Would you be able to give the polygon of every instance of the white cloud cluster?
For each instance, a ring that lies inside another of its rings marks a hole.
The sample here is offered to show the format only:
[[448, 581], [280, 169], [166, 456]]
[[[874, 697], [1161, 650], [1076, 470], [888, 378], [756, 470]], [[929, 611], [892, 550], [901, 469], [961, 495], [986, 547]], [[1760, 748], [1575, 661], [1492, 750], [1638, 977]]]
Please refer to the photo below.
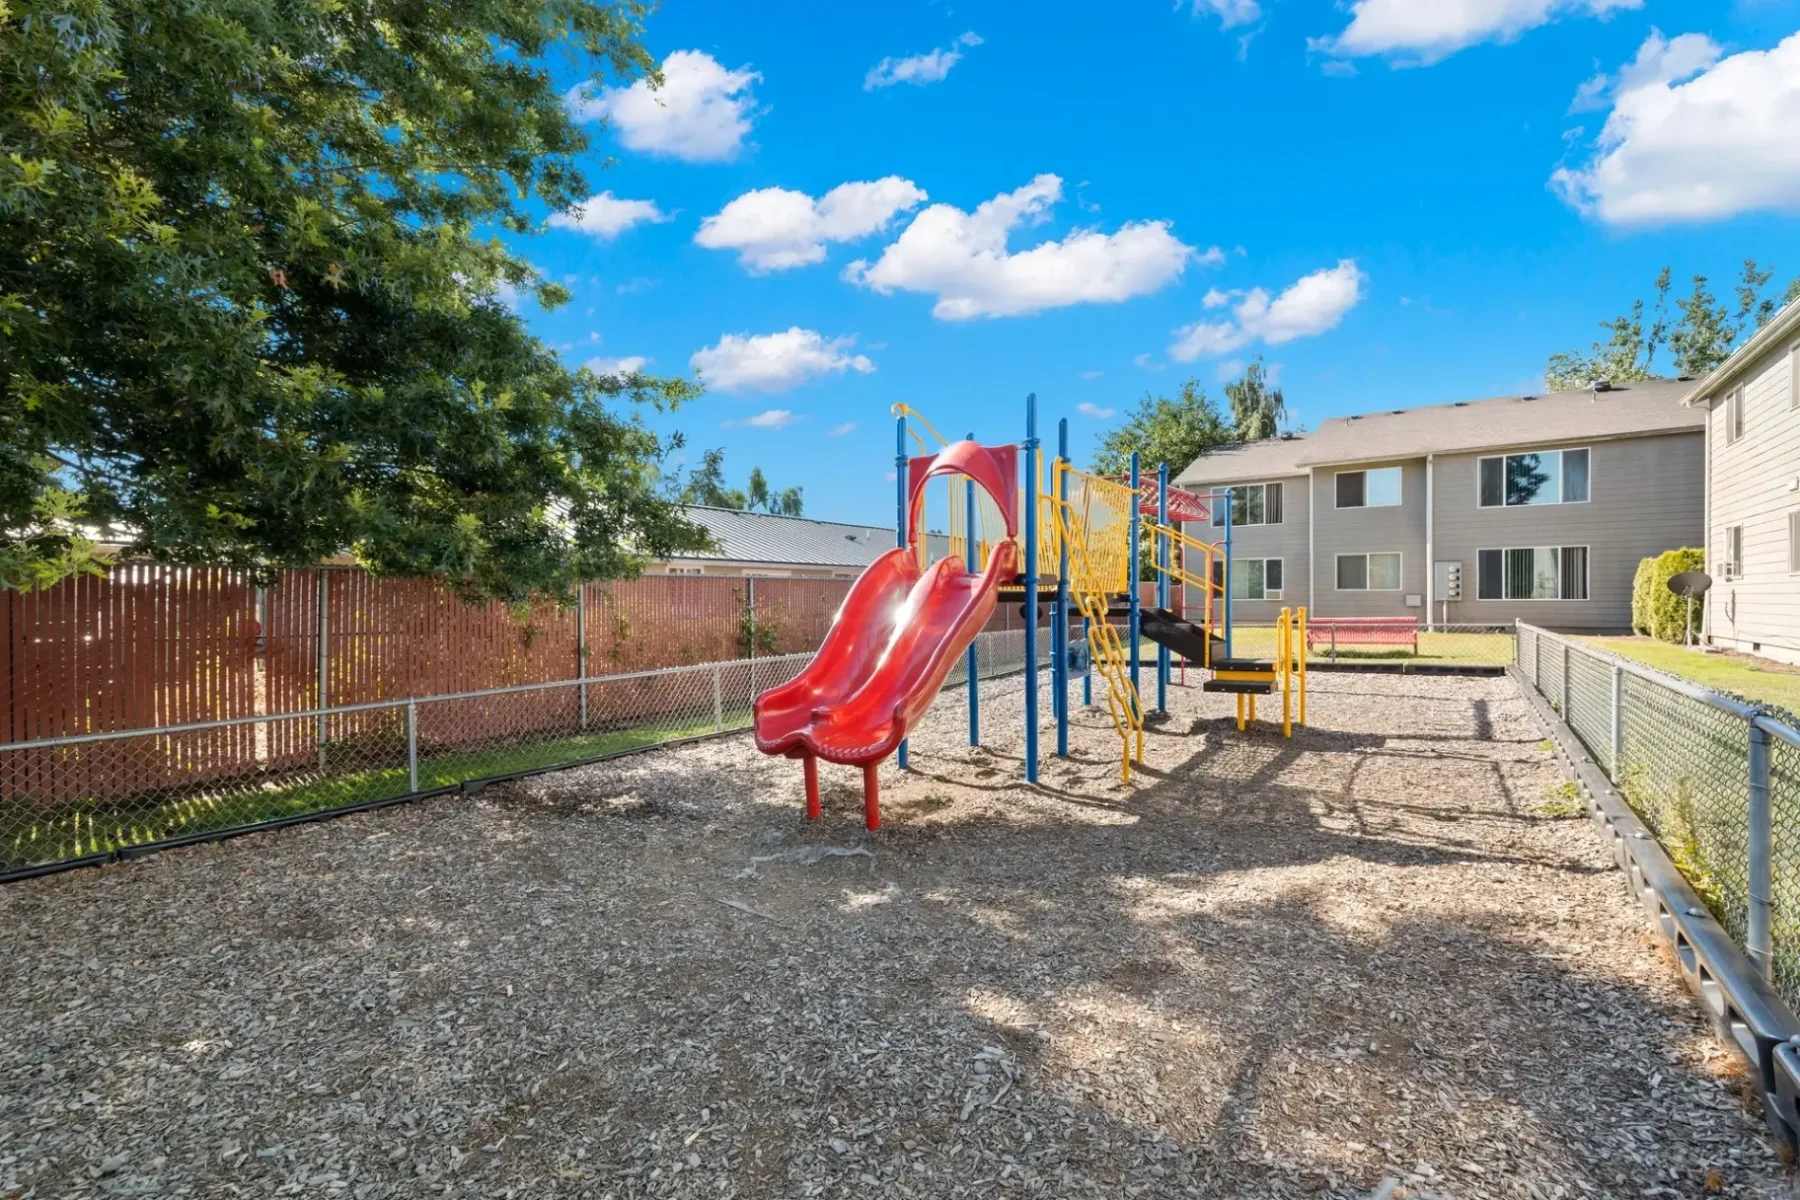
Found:
[[1584, 94], [1612, 93], [1613, 106], [1586, 162], [1557, 169], [1550, 183], [1569, 203], [1609, 224], [1627, 225], [1724, 218], [1747, 210], [1800, 211], [1800, 55], [1800, 32], [1765, 51], [1745, 51], [1722, 59], [1717, 45], [1690, 35], [1666, 41], [1654, 33], [1614, 82], [1584, 85]]
[[956, 37], [949, 47], [899, 59], [885, 57], [867, 73], [864, 83], [865, 90], [873, 90], [904, 83], [919, 86], [941, 81], [961, 59], [963, 48], [982, 44], [983, 39], [971, 31]]
[[895, 175], [873, 181], [842, 183], [817, 200], [802, 192], [776, 187], [753, 190], [743, 194], [703, 221], [693, 241], [706, 248], [737, 250], [741, 265], [758, 272], [781, 270], [819, 262], [825, 258], [827, 242], [849, 242], [885, 229], [898, 213], [914, 208], [927, 199], [926, 193], [911, 182]]
[[1102, 420], [1109, 419], [1115, 415], [1115, 408], [1100, 406], [1090, 402], [1081, 402], [1076, 405], [1076, 410], [1079, 414], [1093, 419]]
[[1721, 48], [1704, 34], [1683, 34], [1669, 41], [1658, 30], [1652, 29], [1651, 34], [1640, 47], [1633, 60], [1614, 74], [1601, 73], [1580, 84], [1570, 111], [1579, 112], [1605, 108], [1623, 95], [1646, 86], [1685, 78], [1712, 67], [1721, 56]]
[[1210, 13], [1218, 17], [1224, 30], [1252, 23], [1260, 19], [1262, 14], [1258, 0], [1193, 0], [1193, 10], [1196, 16]]
[[1174, 330], [1175, 339], [1167, 352], [1176, 361], [1190, 362], [1198, 358], [1222, 356], [1257, 341], [1277, 345], [1330, 331], [1361, 300], [1366, 277], [1353, 260], [1343, 259], [1334, 267], [1324, 268], [1304, 276], [1272, 299], [1266, 290], [1259, 288], [1240, 293], [1228, 293], [1212, 288], [1203, 299], [1203, 306], [1210, 311], [1230, 307], [1230, 316], [1221, 320], [1197, 322]]
[[609, 240], [639, 223], [661, 223], [671, 219], [652, 201], [617, 198], [608, 190], [579, 203], [567, 212], [552, 213], [548, 219], [549, 226], [576, 230], [604, 240]]
[[717, 344], [693, 353], [689, 363], [707, 386], [723, 391], [746, 389], [764, 392], [786, 391], [816, 376], [840, 374], [850, 369], [866, 375], [876, 368], [866, 356], [850, 352], [856, 340], [853, 336], [826, 339], [819, 332], [795, 326], [783, 332], [757, 335], [727, 334]]
[[606, 87], [593, 96], [585, 84], [572, 89], [565, 98], [577, 120], [610, 120], [622, 144], [633, 150], [695, 162], [724, 161], [734, 157], [751, 128], [755, 101], [749, 89], [762, 76], [747, 69], [728, 70], [703, 51], [685, 50], [671, 53], [661, 65], [663, 85], [654, 89], [643, 79], [624, 87]]
[[[872, 265], [859, 260], [845, 269], [845, 278], [886, 295], [897, 290], [936, 294], [933, 316], [947, 320], [1021, 315], [1084, 302], [1117, 302], [1157, 290], [1178, 277], [1197, 252], [1174, 237], [1165, 221], [1132, 222], [1110, 235], [1085, 229], [1013, 254], [1006, 249], [1009, 235], [1022, 224], [1044, 220], [1062, 194], [1062, 180], [1044, 173], [1025, 186], [986, 201], [970, 213], [946, 204], [933, 204], [918, 215]], [[1197, 256], [1204, 261], [1223, 261], [1217, 247]]]
[[1643, 0], [1354, 0], [1350, 24], [1336, 36], [1310, 40], [1308, 48], [1344, 58], [1384, 55], [1419, 64], [1430, 64], [1468, 47], [1487, 41], [1507, 41], [1568, 14], [1604, 17], [1617, 10], [1641, 8]]
[[722, 422], [725, 427], [737, 427], [776, 430], [786, 428], [799, 419], [791, 410], [777, 408], [763, 411], [747, 418]]
[[628, 376], [639, 372], [651, 361], [643, 356], [634, 356], [612, 357], [601, 356], [588, 359], [583, 365], [600, 375], [609, 375]]

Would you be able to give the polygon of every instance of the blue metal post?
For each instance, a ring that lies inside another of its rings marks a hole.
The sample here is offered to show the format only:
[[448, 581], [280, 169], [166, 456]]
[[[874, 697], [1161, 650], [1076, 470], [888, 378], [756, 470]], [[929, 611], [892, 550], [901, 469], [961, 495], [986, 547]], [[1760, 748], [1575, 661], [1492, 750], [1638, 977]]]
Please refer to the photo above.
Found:
[[[1159, 568], [1157, 598], [1159, 608], [1165, 610], [1170, 608], [1170, 580], [1169, 576], [1171, 545], [1167, 534], [1159, 530], [1157, 551]], [[1158, 711], [1166, 714], [1167, 691], [1171, 673], [1171, 659], [1168, 647], [1159, 644], [1157, 669]], [[1158, 467], [1158, 525], [1164, 529], [1168, 527], [1168, 468], [1166, 462]]]
[[1141, 625], [1139, 575], [1141, 525], [1141, 483], [1139, 453], [1134, 451], [1130, 457], [1129, 478], [1131, 497], [1128, 522], [1128, 605], [1129, 663], [1133, 689], [1141, 698]]
[[1227, 488], [1224, 493], [1225, 516], [1223, 546], [1223, 578], [1222, 597], [1225, 658], [1233, 657], [1231, 589], [1232, 581], [1232, 523], [1233, 489]]
[[[970, 746], [979, 746], [979, 668], [978, 647], [980, 639], [978, 635], [970, 644], [966, 655], [968, 687], [969, 731]], [[977, 505], [975, 484], [971, 478], [965, 485], [965, 566], [973, 574], [980, 566], [976, 533]], [[973, 441], [972, 431], [967, 437]]]
[[[1071, 623], [1069, 617], [1069, 552], [1059, 509], [1057, 542], [1059, 549], [1058, 584], [1055, 612], [1056, 691], [1057, 755], [1066, 758], [1068, 754], [1069, 716], [1068, 688], [1069, 684], [1068, 658]], [[1067, 473], [1059, 468], [1067, 465], [1069, 449], [1069, 422], [1065, 417], [1059, 421], [1056, 482], [1058, 501], [1067, 502]]]
[[1025, 643], [1025, 762], [1027, 782], [1034, 784], [1038, 781], [1038, 700], [1039, 674], [1037, 653], [1038, 631], [1037, 611], [1038, 597], [1038, 499], [1037, 457], [1040, 445], [1036, 432], [1036, 394], [1029, 394], [1026, 401], [1026, 436], [1023, 448], [1025, 569], [1024, 576]]
[[[910, 543], [907, 515], [907, 485], [908, 463], [906, 440], [906, 418], [902, 415], [896, 417], [896, 453], [895, 460], [896, 482], [896, 525], [897, 547], [906, 548]], [[908, 770], [908, 742], [903, 739], [898, 747], [896, 761], [900, 769]]]

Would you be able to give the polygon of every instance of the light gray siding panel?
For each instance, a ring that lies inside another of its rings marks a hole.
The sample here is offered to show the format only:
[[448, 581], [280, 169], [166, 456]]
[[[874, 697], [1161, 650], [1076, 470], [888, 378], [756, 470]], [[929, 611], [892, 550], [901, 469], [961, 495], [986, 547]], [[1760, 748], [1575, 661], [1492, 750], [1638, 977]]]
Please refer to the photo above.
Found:
[[[1800, 409], [1794, 408], [1795, 343], [1772, 348], [1744, 374], [1744, 432], [1738, 442], [1727, 444], [1727, 404], [1715, 402], [1709, 417], [1711, 510], [1707, 565], [1715, 580], [1709, 619], [1714, 642], [1793, 661], [1800, 655], [1800, 576], [1789, 571], [1787, 544], [1788, 513], [1800, 508]], [[1743, 525], [1743, 576], [1725, 581], [1720, 557], [1728, 528]]]
[[[1316, 616], [1423, 616], [1423, 609], [1405, 607], [1406, 595], [1423, 595], [1426, 583], [1425, 552], [1425, 463], [1423, 458], [1362, 464], [1355, 469], [1374, 469], [1399, 465], [1402, 476], [1402, 504], [1393, 507], [1340, 509], [1336, 507], [1336, 468], [1320, 468], [1314, 473], [1313, 499], [1316, 527], [1314, 570], [1317, 576], [1311, 612]], [[1339, 554], [1398, 552], [1402, 555], [1402, 587], [1397, 591], [1338, 591], [1335, 565]]]
[[[1282, 607], [1304, 605], [1308, 580], [1307, 550], [1310, 509], [1306, 475], [1279, 478], [1242, 480], [1209, 486], [1221, 488], [1247, 483], [1282, 483], [1283, 520], [1279, 524], [1235, 527], [1232, 532], [1234, 559], [1279, 558], [1283, 560], [1283, 598], [1278, 601], [1233, 601], [1233, 621], [1251, 625], [1273, 624]], [[1182, 532], [1200, 541], [1217, 544], [1222, 541], [1224, 530], [1205, 525], [1187, 524]], [[1195, 589], [1187, 600], [1190, 609], [1198, 609], [1203, 599]]]
[[[1437, 561], [1459, 561], [1463, 564], [1464, 599], [1448, 603], [1450, 623], [1510, 623], [1518, 618], [1557, 629], [1622, 630], [1629, 628], [1631, 584], [1640, 560], [1673, 548], [1698, 545], [1704, 525], [1703, 438], [1693, 433], [1596, 442], [1590, 448], [1590, 499], [1584, 503], [1492, 508], [1479, 507], [1477, 455], [1447, 455], [1436, 458], [1434, 551]], [[1478, 600], [1478, 550], [1542, 546], [1588, 546], [1588, 601]], [[1577, 448], [1585, 443], [1567, 442], [1518, 447], [1520, 451]]]

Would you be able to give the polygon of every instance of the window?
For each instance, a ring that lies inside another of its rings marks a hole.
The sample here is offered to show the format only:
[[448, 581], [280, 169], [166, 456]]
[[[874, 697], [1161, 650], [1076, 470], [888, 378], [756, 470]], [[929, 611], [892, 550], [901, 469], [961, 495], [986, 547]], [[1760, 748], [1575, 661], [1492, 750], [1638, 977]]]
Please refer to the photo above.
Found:
[[[1231, 586], [1231, 595], [1234, 600], [1281, 600], [1283, 591], [1283, 560], [1279, 558], [1234, 558]], [[1221, 559], [1213, 558], [1212, 577], [1215, 588], [1222, 585], [1224, 563]]]
[[1401, 467], [1389, 467], [1369, 470], [1340, 472], [1335, 476], [1336, 508], [1384, 507], [1399, 506], [1402, 502]]
[[1789, 513], [1788, 520], [1788, 538], [1789, 572], [1794, 573], [1800, 573], [1800, 509]]
[[1401, 589], [1401, 554], [1397, 552], [1377, 552], [1366, 554], [1338, 555], [1336, 559], [1336, 588], [1341, 591], [1396, 591]]
[[1521, 506], [1587, 502], [1590, 490], [1590, 450], [1583, 448], [1486, 457], [1479, 460], [1478, 471], [1479, 505], [1483, 507]]
[[1740, 386], [1726, 395], [1726, 444], [1736, 443], [1742, 436], [1744, 431], [1744, 389]]
[[1478, 550], [1478, 598], [1484, 600], [1588, 600], [1588, 547], [1542, 547]]
[[1743, 527], [1740, 523], [1726, 528], [1722, 553], [1722, 575], [1726, 580], [1741, 578], [1743, 573]]
[[[1231, 523], [1234, 527], [1282, 524], [1282, 483], [1240, 485], [1232, 489]], [[1225, 507], [1214, 504], [1211, 524], [1215, 527], [1223, 527], [1225, 523]]]
[[1800, 343], [1796, 343], [1790, 350], [1790, 408], [1800, 408]]

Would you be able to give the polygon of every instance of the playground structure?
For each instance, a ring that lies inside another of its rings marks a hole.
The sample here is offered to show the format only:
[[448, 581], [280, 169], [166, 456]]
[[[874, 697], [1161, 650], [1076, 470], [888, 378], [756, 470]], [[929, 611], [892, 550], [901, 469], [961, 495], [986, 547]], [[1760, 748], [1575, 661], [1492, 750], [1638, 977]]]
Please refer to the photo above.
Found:
[[[1033, 785], [1039, 780], [1040, 604], [1049, 601], [1050, 685], [1056, 756], [1067, 757], [1072, 672], [1081, 671], [1083, 704], [1094, 705], [1094, 675], [1100, 676], [1106, 710], [1120, 739], [1122, 779], [1143, 756], [1142, 640], [1156, 644], [1154, 713], [1167, 713], [1167, 694], [1176, 660], [1209, 673], [1202, 690], [1235, 696], [1237, 730], [1257, 719], [1257, 698], [1281, 694], [1283, 736], [1306, 720], [1306, 609], [1281, 609], [1272, 659], [1236, 658], [1232, 641], [1231, 489], [1200, 495], [1170, 488], [1166, 463], [1147, 479], [1134, 452], [1125, 480], [1084, 473], [1069, 460], [1067, 419], [1059, 421], [1056, 452], [1047, 462], [1037, 430], [1036, 397], [1027, 396], [1025, 438], [1020, 444], [981, 445], [971, 436], [952, 444], [910, 406], [895, 405], [896, 546], [856, 580], [814, 660], [793, 679], [756, 697], [754, 709], [755, 742], [762, 752], [802, 761], [808, 820], [821, 816], [818, 760], [861, 768], [866, 828], [880, 829], [878, 765], [892, 753], [903, 771], [908, 765], [907, 732], [933, 703], [961, 654], [967, 656], [969, 745], [980, 745], [980, 699], [973, 641], [999, 604], [1019, 603], [1025, 619], [1025, 777]], [[931, 483], [943, 479], [950, 552], [930, 563], [924, 530]], [[1208, 524], [1213, 505], [1223, 505], [1222, 538], [1211, 544], [1181, 531], [1183, 521]], [[1156, 586], [1155, 606], [1144, 607], [1139, 583], [1147, 573]], [[1150, 562], [1142, 555], [1147, 535], [1153, 550]]]

